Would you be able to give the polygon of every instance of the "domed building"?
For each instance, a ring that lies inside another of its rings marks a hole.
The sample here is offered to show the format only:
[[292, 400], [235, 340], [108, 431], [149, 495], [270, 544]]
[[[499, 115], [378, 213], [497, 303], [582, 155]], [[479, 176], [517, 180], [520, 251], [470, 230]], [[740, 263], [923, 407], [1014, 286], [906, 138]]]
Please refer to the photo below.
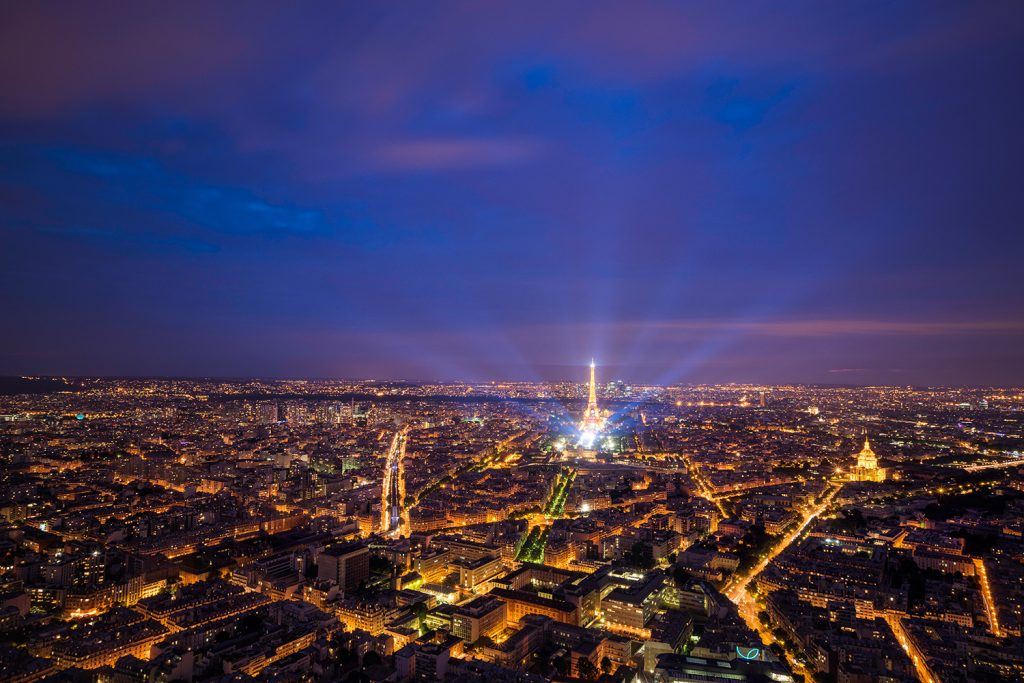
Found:
[[860, 452], [856, 454], [857, 459], [857, 463], [851, 470], [850, 479], [854, 481], [864, 481], [881, 482], [886, 480], [887, 476], [886, 469], [878, 467], [878, 462], [877, 457], [870, 445], [868, 438], [865, 437], [864, 445]]

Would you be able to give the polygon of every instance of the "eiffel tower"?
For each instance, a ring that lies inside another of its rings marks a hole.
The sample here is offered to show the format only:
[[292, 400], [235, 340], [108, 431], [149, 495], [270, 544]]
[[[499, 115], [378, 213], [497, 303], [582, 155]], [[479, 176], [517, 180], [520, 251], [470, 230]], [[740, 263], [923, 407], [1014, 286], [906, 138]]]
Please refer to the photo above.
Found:
[[588, 403], [583, 415], [580, 425], [580, 429], [581, 433], [594, 435], [602, 429], [604, 425], [604, 420], [598, 407], [597, 402], [595, 374], [596, 365], [593, 358], [590, 365], [590, 375]]

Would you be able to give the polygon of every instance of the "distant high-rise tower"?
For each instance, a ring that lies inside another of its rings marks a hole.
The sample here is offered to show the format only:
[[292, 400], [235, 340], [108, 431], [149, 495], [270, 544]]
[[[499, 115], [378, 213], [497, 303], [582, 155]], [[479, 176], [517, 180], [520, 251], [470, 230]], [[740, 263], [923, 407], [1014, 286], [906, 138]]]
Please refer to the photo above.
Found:
[[590, 373], [588, 403], [583, 415], [580, 425], [580, 431], [585, 434], [593, 435], [600, 431], [604, 424], [603, 418], [597, 404], [596, 385], [595, 371], [596, 365], [593, 358], [590, 365]]

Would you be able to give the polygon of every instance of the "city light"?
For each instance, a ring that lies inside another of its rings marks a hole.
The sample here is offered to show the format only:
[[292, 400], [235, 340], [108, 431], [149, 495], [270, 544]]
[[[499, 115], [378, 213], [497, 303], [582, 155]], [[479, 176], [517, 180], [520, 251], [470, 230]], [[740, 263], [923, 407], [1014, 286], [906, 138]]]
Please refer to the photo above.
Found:
[[0, 28], [0, 267], [6, 316], [0, 343], [0, 673], [2, 681], [279, 681], [717, 683], [1024, 682], [1024, 212], [1020, 73], [1024, 60], [1024, 3], [774, 3], [751, 12], [729, 3], [248, 3], [234, 12], [215, 3], [6, 3]]
[[[845, 622], [870, 630], [871, 649], [926, 680], [940, 680], [929, 664], [941, 644], [959, 638], [948, 629], [933, 643], [926, 635], [944, 627], [901, 596], [891, 575], [909, 564], [938, 573], [924, 589], [980, 594], [976, 611], [950, 613], [988, 627], [989, 642], [975, 656], [994, 663], [1010, 634], [1000, 620], [1001, 583], [1012, 579], [1019, 565], [1007, 561], [1020, 541], [1002, 535], [974, 548], [963, 543], [980, 518], [1015, 529], [1014, 471], [1003, 467], [977, 471], [966, 484], [961, 475], [989, 457], [936, 417], [929, 429], [905, 418], [900, 406], [928, 404], [933, 415], [974, 391], [775, 387], [765, 412], [739, 407], [750, 386], [647, 389], [643, 412], [614, 411], [617, 387], [580, 382], [545, 388], [526, 384], [432, 384], [337, 382], [290, 382], [286, 386], [250, 381], [90, 380], [90, 396], [110, 444], [79, 448], [83, 435], [72, 420], [34, 421], [46, 409], [63, 416], [76, 394], [18, 398], [17, 418], [0, 423], [6, 435], [47, 428], [46, 439], [20, 442], [33, 489], [8, 488], [21, 502], [4, 509], [24, 522], [10, 540], [17, 553], [47, 558], [38, 575], [21, 583], [29, 607], [109, 639], [127, 618], [140, 640], [175, 637], [159, 616], [200, 601], [225, 620], [239, 614], [263, 630], [264, 606], [289, 590], [291, 598], [374, 637], [427, 636], [455, 616], [413, 606], [421, 593], [461, 614], [460, 630], [502, 601], [506, 620], [496, 619], [491, 643], [514, 643], [525, 624], [508, 619], [508, 610], [536, 610], [569, 626], [594, 628], [626, 638], [651, 638], [660, 624], [693, 618], [684, 605], [703, 605], [710, 590], [729, 599], [706, 623], [694, 646], [761, 667], [766, 678], [810, 677], [828, 662], [807, 655], [820, 646], [863, 655], [862, 644], [844, 637]], [[719, 618], [743, 629], [748, 646], [720, 645], [714, 636]], [[132, 556], [159, 551], [168, 567], [150, 576]], [[243, 557], [255, 539], [298, 549]], [[104, 538], [91, 540], [82, 535], [96, 513], [108, 519]], [[414, 602], [398, 612], [379, 599], [388, 590]], [[821, 423], [801, 408], [813, 401], [835, 420]], [[956, 455], [930, 462], [918, 443]], [[653, 602], [635, 612], [632, 596], [650, 590]], [[581, 591], [587, 596], [583, 614], [564, 606]], [[573, 429], [588, 424], [587, 415], [599, 417], [602, 431]], [[551, 398], [571, 408], [568, 417], [550, 409]], [[486, 650], [469, 647], [462, 657], [484, 658]], [[679, 396], [695, 412], [680, 419]], [[452, 401], [472, 388], [473, 402]], [[121, 457], [95, 458], [104, 447]], [[78, 585], [95, 586], [95, 592], [75, 594]], [[108, 591], [97, 577], [115, 577]]]

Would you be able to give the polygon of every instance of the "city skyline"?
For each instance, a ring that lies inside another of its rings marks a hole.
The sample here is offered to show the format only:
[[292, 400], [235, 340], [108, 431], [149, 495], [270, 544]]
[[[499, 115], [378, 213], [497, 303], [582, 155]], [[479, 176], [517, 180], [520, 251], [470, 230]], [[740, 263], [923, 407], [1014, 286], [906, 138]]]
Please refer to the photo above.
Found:
[[[391, 385], [480, 386], [491, 384], [557, 385], [568, 384], [588, 385], [588, 379], [580, 379], [580, 373], [590, 367], [589, 362], [576, 365], [570, 364], [531, 366], [528, 372], [490, 376], [482, 374], [454, 376], [374, 375], [289, 375], [255, 374], [251, 375], [185, 374], [119, 374], [33, 373], [0, 375], [0, 382], [11, 383], [11, 391], [22, 390], [32, 392], [32, 382], [59, 380], [191, 380], [237, 382], [259, 381], [285, 383], [292, 381], [315, 383], [347, 382]], [[912, 387], [918, 389], [1016, 389], [1024, 385], [1011, 383], [928, 383], [899, 381], [898, 369], [890, 369], [890, 381], [860, 382], [844, 377], [864, 369], [833, 369], [824, 381], [782, 381], [747, 379], [716, 380], [699, 376], [680, 381], [664, 381], [665, 366], [641, 365], [627, 367], [615, 364], [601, 367], [605, 375], [604, 384], [620, 382], [636, 385], [667, 388], [712, 386], [787, 387], [888, 388]], [[6, 387], [0, 386], [0, 393], [5, 393]]]
[[249, 3], [244, 18], [221, 6], [49, 10], [35, 2], [12, 5], [0, 27], [0, 279], [6, 316], [0, 343], [0, 375], [345, 377], [413, 380], [570, 379], [576, 363], [594, 354], [626, 381], [658, 383], [744, 382], [873, 385], [1024, 385], [1024, 284], [1020, 277], [1024, 95], [1014, 84], [1024, 60], [1024, 10], [1018, 2], [779, 6], [753, 2], [744, 9], [579, 3], [482, 9], [459, 3], [391, 9], [364, 5]]
[[1024, 681], [1024, 90], [1024, 0], [911, 0], [694, 2], [577, 0], [350, 2], [7, 1], [0, 14], [0, 680], [21, 683], [987, 683]]
[[721, 677], [753, 683], [850, 680], [1019, 681], [1024, 665], [1021, 646], [1024, 569], [1019, 562], [1024, 515], [1022, 390], [725, 386], [655, 387], [604, 381], [591, 361], [589, 382], [452, 385], [364, 382], [94, 379], [69, 382], [56, 392], [0, 395], [0, 526], [6, 534], [1, 575], [0, 668], [30, 682], [70, 676], [92, 681], [221, 680], [229, 667], [260, 680], [365, 681], [367, 677], [417, 681], [513, 680], [690, 683]]

